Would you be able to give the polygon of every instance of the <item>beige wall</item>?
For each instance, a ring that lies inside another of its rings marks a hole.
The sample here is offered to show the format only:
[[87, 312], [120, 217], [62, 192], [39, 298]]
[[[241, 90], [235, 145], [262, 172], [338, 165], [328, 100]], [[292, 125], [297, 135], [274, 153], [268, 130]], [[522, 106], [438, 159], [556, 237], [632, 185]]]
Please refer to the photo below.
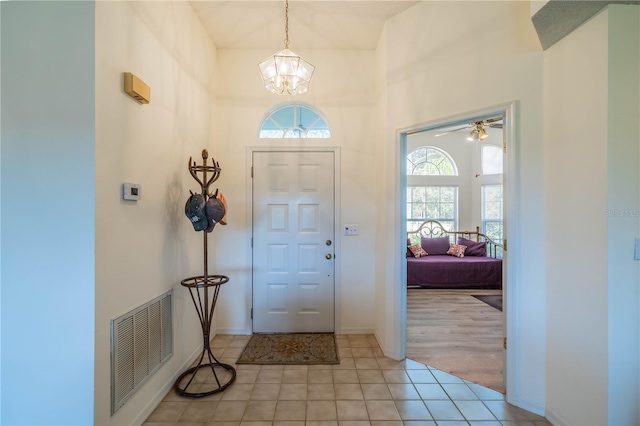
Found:
[[[543, 412], [545, 401], [544, 241], [540, 236], [544, 226], [542, 119], [542, 52], [530, 19], [529, 3], [524, 2], [423, 2], [388, 21], [386, 28], [386, 48], [385, 84], [387, 88], [386, 109], [386, 128], [380, 149], [389, 164], [399, 164], [399, 149], [395, 133], [398, 129], [512, 101], [517, 101], [515, 148], [517, 163], [513, 165], [515, 172], [510, 181], [517, 188], [516, 213], [518, 225], [513, 234], [508, 236], [511, 249], [513, 282], [508, 282], [515, 318], [511, 326], [516, 337], [511, 355], [518, 381], [509, 386], [513, 402], [533, 411]], [[401, 258], [393, 255], [400, 249], [398, 236], [399, 220], [396, 198], [384, 206], [378, 224], [385, 237], [377, 252], [377, 261], [385, 265], [378, 277], [378, 288], [387, 289], [395, 286], [399, 275]], [[397, 167], [389, 167], [385, 172], [385, 186], [381, 189], [389, 199], [398, 194], [399, 181]], [[394, 347], [395, 331], [378, 329], [385, 347]], [[388, 302], [380, 299], [376, 309]]]
[[532, 17], [550, 1], [546, 0], [531, 0], [530, 3], [530, 12]]
[[[265, 91], [256, 64], [275, 52], [258, 50], [218, 50], [217, 95], [216, 158], [226, 171], [219, 182], [226, 192], [230, 213], [229, 225], [216, 238], [218, 272], [229, 275], [230, 283], [221, 293], [216, 325], [217, 332], [250, 332], [251, 284], [250, 218], [251, 188], [248, 154], [253, 147], [286, 147], [294, 149], [302, 147], [339, 148], [341, 169], [339, 187], [342, 194], [337, 204], [338, 230], [344, 224], [359, 224], [359, 236], [345, 238], [339, 231], [335, 237], [337, 249], [340, 254], [336, 260], [339, 323], [336, 329], [337, 333], [369, 333], [373, 331], [373, 307], [375, 272], [371, 261], [375, 251], [376, 226], [375, 217], [376, 212], [375, 199], [378, 189], [375, 184], [380, 169], [376, 155], [376, 140], [380, 138], [376, 131], [375, 55], [373, 51], [295, 50], [317, 68], [308, 93], [294, 97], [277, 96]], [[324, 113], [331, 128], [332, 139], [293, 139], [271, 140], [257, 138], [257, 129], [264, 114], [276, 104], [292, 100], [310, 103]]]
[[[640, 419], [638, 408], [638, 287], [638, 262], [633, 260], [633, 238], [638, 236], [639, 176], [639, 143], [638, 122], [640, 118], [638, 91], [639, 79], [638, 6], [610, 6], [545, 52], [545, 174], [547, 197], [547, 279], [548, 365], [547, 380], [549, 417], [559, 424], [637, 424]], [[566, 250], [567, 241], [580, 250]]]
[[[607, 219], [607, 163], [607, 13], [602, 13], [545, 52], [545, 171], [547, 210], [547, 274], [548, 296], [547, 301], [548, 343], [547, 364], [548, 412], [554, 414], [566, 424], [607, 424], [607, 307], [606, 303], [607, 259], [605, 255]], [[562, 248], [569, 241], [581, 250], [567, 250]], [[598, 126], [585, 126], [586, 123], [598, 123]]]
[[[206, 148], [215, 155], [217, 145], [213, 137], [211, 120], [214, 115], [213, 81], [216, 59], [215, 48], [187, 2], [96, 2], [96, 239], [95, 424], [121, 424], [141, 423], [167, 391], [176, 375], [183, 371], [202, 342], [196, 314], [187, 291], [178, 284], [182, 278], [202, 274], [202, 233], [196, 233], [184, 215], [184, 206], [190, 190], [200, 190], [187, 171], [188, 157], [200, 158], [201, 149]], [[110, 418], [110, 320], [174, 288], [174, 355], [114, 416]], [[122, 75], [124, 71], [133, 72], [151, 87], [151, 104], [140, 105], [122, 91]], [[137, 202], [123, 201], [120, 196], [123, 181], [142, 184], [142, 199]]]
[[[374, 263], [375, 267], [375, 294], [374, 305], [376, 313], [374, 320], [375, 335], [382, 349], [387, 356], [399, 358], [398, 348], [388, 345], [393, 343], [389, 337], [394, 333], [394, 327], [397, 328], [397, 319], [390, 321], [394, 312], [393, 306], [398, 304], [397, 294], [392, 286], [386, 285], [395, 278], [384, 274], [391, 273], [384, 262], [379, 261], [379, 248], [388, 243], [388, 225], [377, 231], [375, 236], [376, 248]], [[376, 66], [376, 123], [377, 145], [383, 146], [387, 136], [386, 123], [388, 111], [387, 92], [385, 88], [387, 77], [387, 52], [388, 48], [387, 23], [378, 43], [375, 60]], [[374, 183], [378, 189], [375, 195], [375, 206], [383, 206], [387, 203], [394, 203], [398, 201], [393, 197], [389, 197], [386, 191], [389, 170], [395, 169], [397, 165], [393, 161], [386, 157], [386, 150], [378, 148], [373, 150], [380, 166], [377, 174], [374, 178]], [[386, 217], [386, 208], [375, 208], [375, 224], [385, 223]], [[405, 343], [400, 341], [400, 345]]]
[[640, 97], [636, 96], [640, 88], [640, 6], [612, 5], [609, 9], [609, 57], [608, 88], [609, 92], [608, 131], [608, 259], [608, 362], [609, 424], [640, 424], [640, 342], [638, 338], [640, 333], [640, 263], [633, 259], [634, 237], [640, 237], [639, 215], [640, 203]]

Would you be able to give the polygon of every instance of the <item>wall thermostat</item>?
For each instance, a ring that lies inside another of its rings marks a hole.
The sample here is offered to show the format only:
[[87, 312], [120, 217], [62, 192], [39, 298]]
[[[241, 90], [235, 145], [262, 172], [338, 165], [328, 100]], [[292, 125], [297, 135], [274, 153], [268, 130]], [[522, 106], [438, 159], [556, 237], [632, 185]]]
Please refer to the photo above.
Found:
[[137, 201], [141, 199], [141, 185], [137, 184], [129, 183], [123, 183], [123, 200], [130, 200]]

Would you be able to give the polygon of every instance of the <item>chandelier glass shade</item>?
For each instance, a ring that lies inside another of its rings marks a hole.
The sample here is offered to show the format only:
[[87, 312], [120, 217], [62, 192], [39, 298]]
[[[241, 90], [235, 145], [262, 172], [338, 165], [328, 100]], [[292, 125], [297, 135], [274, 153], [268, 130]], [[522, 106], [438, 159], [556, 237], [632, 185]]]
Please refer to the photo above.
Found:
[[285, 49], [275, 54], [271, 57], [259, 64], [260, 72], [264, 81], [266, 90], [279, 95], [294, 95], [307, 92], [315, 67], [298, 55], [293, 52], [285, 44]]
[[260, 73], [264, 81], [266, 90], [279, 95], [292, 95], [301, 94], [307, 92], [315, 67], [298, 55], [289, 50], [288, 23], [288, 0], [285, 7], [285, 31], [284, 50], [278, 52], [259, 64]]

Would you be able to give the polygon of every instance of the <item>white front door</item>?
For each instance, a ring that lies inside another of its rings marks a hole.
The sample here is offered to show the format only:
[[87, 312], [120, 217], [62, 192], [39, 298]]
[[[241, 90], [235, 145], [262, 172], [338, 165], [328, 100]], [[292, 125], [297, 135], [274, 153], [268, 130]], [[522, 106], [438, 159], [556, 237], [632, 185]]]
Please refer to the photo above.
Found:
[[253, 175], [253, 332], [334, 332], [334, 326], [334, 175], [335, 154], [331, 152], [254, 152], [252, 161]]

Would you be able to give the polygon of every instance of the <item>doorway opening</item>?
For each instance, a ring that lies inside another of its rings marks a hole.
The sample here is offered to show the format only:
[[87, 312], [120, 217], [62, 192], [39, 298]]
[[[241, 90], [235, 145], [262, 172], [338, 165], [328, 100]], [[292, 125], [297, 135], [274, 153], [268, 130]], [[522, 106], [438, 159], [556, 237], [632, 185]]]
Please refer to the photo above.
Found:
[[[408, 260], [402, 263], [402, 287], [403, 341], [406, 357], [504, 393], [508, 390], [510, 364], [505, 341], [510, 332], [508, 276], [510, 262], [506, 244], [511, 231], [508, 212], [513, 209], [514, 191], [509, 178], [513, 176], [514, 113], [515, 105], [511, 103], [464, 114], [430, 123], [418, 125], [399, 131], [401, 171], [400, 184], [402, 225], [400, 238], [409, 245], [422, 245], [420, 235], [412, 232], [432, 219], [444, 229], [448, 245], [460, 243], [458, 231], [477, 232], [467, 237], [475, 242], [487, 240], [498, 243], [498, 251], [491, 278], [460, 274], [461, 262], [450, 266], [434, 265], [445, 275], [437, 276], [432, 268], [425, 279], [416, 278], [415, 259], [409, 259], [412, 255], [407, 251]], [[494, 299], [502, 299], [502, 311], [473, 296], [489, 296]], [[448, 255], [444, 249], [442, 263], [454, 263], [463, 259]], [[465, 262], [485, 262], [486, 258], [471, 258], [475, 253], [469, 253]], [[433, 256], [427, 256], [429, 262], [439, 261], [435, 247]], [[457, 268], [448, 271], [442, 267]], [[412, 269], [406, 270], [412, 261]]]

